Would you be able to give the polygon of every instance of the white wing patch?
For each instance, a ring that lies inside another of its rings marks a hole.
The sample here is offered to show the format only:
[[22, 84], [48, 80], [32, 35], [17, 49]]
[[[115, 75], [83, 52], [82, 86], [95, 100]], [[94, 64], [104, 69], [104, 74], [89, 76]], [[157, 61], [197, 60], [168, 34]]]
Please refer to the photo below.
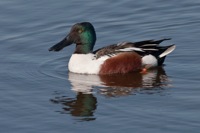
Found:
[[128, 47], [130, 48], [126, 48], [117, 50], [115, 51], [127, 52], [132, 51], [136, 51], [145, 52], [140, 48], [132, 47]]
[[158, 49], [153, 49], [147, 48], [149, 49], [143, 49], [141, 50], [148, 51], [158, 51]]
[[157, 46], [159, 44], [146, 44], [142, 45], [142, 47], [153, 46]]

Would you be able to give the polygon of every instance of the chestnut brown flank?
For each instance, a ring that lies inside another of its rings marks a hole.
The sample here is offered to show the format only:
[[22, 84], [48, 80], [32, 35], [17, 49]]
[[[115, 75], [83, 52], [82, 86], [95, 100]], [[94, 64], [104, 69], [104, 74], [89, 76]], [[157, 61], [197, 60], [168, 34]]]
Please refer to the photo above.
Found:
[[142, 65], [141, 58], [137, 53], [131, 52], [127, 52], [125, 53], [121, 53], [116, 56], [110, 58], [105, 61], [101, 66], [99, 74], [107, 74], [122, 73], [126, 73], [139, 70], [139, 68], [140, 70]]

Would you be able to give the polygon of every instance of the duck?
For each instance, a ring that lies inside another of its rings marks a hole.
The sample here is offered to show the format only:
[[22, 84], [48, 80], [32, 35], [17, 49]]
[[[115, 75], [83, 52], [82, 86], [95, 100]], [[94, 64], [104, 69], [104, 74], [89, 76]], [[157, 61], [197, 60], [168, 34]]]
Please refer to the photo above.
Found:
[[156, 40], [148, 40], [132, 42], [122, 42], [102, 47], [96, 50], [93, 50], [94, 46], [96, 42], [96, 34], [94, 26], [89, 22], [81, 22], [73, 25], [70, 31], [65, 38], [56, 44], [49, 48], [49, 51], [59, 51], [68, 46], [75, 43], [75, 51], [71, 56], [69, 60], [68, 66], [68, 70], [71, 72], [81, 74], [93, 74], [102, 75], [119, 74], [123, 74], [137, 71], [146, 72], [148, 69], [163, 65], [164, 62], [167, 55], [171, 53], [177, 47], [173, 44], [166, 46], [160, 46], [159, 44], [164, 41], [172, 39], [171, 38], [167, 38]]

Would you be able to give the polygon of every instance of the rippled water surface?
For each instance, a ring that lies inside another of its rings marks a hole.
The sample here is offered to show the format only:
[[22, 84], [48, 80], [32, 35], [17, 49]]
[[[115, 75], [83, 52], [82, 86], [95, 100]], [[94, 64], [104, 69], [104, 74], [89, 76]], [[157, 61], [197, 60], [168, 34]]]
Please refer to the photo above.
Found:
[[[200, 129], [200, 65], [199, 61], [200, 53], [199, 51], [200, 47], [200, 1], [196, 0], [169, 1], [153, 0], [146, 1], [126, 0], [119, 2], [112, 0], [96, 1], [88, 0], [84, 1], [60, 0], [56, 1], [52, 0], [35, 1], [25, 0], [16, 0], [14, 1], [0, 0], [0, 65], [0, 133], [35, 133], [82, 132], [93, 133], [112, 132], [119, 133], [123, 132], [158, 133], [198, 133]], [[114, 43], [125, 41], [138, 41], [146, 39], [151, 39], [172, 38], [172, 40], [164, 42], [163, 45], [176, 44], [176, 50], [166, 58], [165, 66], [151, 70], [147, 74], [133, 73], [122, 75], [103, 76], [91, 75], [81, 75], [68, 72], [67, 64], [70, 57], [74, 50], [74, 46], [71, 46], [58, 53], [48, 51], [47, 49], [62, 39], [67, 33], [73, 24], [81, 21], [88, 21], [92, 23], [96, 29], [98, 39], [96, 44], [95, 49]]]

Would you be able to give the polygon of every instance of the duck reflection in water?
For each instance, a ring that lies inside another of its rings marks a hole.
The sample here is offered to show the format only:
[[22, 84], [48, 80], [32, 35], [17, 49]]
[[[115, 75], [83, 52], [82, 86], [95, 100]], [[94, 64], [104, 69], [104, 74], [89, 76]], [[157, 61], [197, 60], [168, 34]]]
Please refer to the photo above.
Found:
[[85, 94], [92, 93], [94, 89], [97, 89], [97, 92], [106, 96], [113, 97], [129, 95], [134, 93], [143, 92], [149, 93], [150, 92], [155, 93], [159, 91], [157, 90], [163, 90], [165, 86], [166, 87], [170, 85], [169, 84], [168, 78], [163, 68], [161, 67], [156, 67], [158, 68], [151, 69], [146, 73], [141, 73], [137, 72], [124, 74], [104, 75], [83, 75], [81, 74], [69, 73], [69, 81], [71, 82], [72, 88], [75, 92], [81, 92]]
[[93, 114], [96, 109], [97, 100], [96, 97], [93, 96], [93, 94], [83, 94], [82, 92], [78, 92], [76, 96], [76, 98], [69, 98], [61, 96], [62, 97], [57, 97], [53, 99], [51, 99], [51, 103], [52, 102], [56, 104], [62, 104], [63, 108], [63, 110], [62, 111], [58, 111], [65, 114], [66, 113], [68, 114], [69, 112], [72, 116], [79, 117], [81, 121], [86, 121], [95, 120], [95, 117], [94, 119]]
[[143, 93], [147, 94], [158, 93], [163, 92], [164, 88], [169, 86], [169, 81], [167, 76], [163, 68], [159, 67], [154, 69], [148, 70], [148, 72], [146, 73], [141, 73], [137, 72], [125, 74], [109, 75], [87, 75], [71, 73], [69, 71], [69, 78], [68, 78], [72, 86], [72, 90], [76, 92], [77, 92], [76, 98], [69, 98], [61, 96], [51, 100], [53, 103], [57, 103], [62, 104], [63, 108], [62, 114], [63, 113], [69, 113], [73, 116], [77, 116], [82, 118], [80, 119], [86, 121], [92, 120], [95, 120], [94, 116], [94, 111], [96, 110], [97, 106], [97, 99], [94, 95], [95, 90], [98, 94], [99, 94], [103, 95], [107, 97], [117, 97], [130, 95], [136, 93]]

